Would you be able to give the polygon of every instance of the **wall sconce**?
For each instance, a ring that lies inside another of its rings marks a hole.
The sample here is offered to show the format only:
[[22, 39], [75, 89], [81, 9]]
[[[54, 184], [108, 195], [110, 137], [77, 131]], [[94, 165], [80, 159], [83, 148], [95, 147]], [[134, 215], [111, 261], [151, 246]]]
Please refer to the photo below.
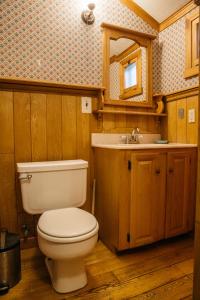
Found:
[[90, 25], [94, 23], [95, 19], [95, 17], [93, 11], [95, 8], [95, 4], [93, 3], [89, 3], [88, 5], [88, 9], [82, 12], [81, 16], [83, 21], [88, 25]]

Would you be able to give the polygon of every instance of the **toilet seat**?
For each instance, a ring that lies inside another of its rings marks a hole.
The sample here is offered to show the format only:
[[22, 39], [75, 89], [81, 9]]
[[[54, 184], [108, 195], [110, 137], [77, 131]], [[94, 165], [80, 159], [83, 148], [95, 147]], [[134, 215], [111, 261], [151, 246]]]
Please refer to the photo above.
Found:
[[38, 234], [49, 241], [53, 241], [59, 243], [70, 243], [85, 240], [91, 237], [97, 233], [99, 228], [98, 223], [95, 217], [91, 214], [81, 209], [77, 208], [66, 208], [62, 209], [59, 209], [47, 211], [43, 213], [39, 219], [37, 228]]

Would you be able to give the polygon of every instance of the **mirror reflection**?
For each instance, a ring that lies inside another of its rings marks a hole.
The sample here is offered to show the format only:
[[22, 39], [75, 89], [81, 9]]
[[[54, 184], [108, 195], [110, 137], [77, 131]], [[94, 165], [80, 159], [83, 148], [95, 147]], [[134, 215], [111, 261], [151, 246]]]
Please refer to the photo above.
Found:
[[110, 54], [109, 77], [109, 85], [110, 99], [113, 100], [141, 101], [146, 101], [147, 95], [146, 79], [147, 73], [147, 48], [141, 46], [133, 40], [126, 38], [120, 38], [116, 40], [110, 38]]

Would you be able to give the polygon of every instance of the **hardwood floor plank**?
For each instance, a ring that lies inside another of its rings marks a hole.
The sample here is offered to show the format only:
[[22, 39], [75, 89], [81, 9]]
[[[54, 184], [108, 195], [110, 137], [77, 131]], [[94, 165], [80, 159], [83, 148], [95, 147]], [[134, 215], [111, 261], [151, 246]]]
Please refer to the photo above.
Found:
[[[120, 268], [130, 265], [130, 262], [134, 263], [138, 263], [143, 261], [154, 257], [159, 256], [165, 253], [169, 253], [169, 251], [177, 251], [179, 252], [184, 248], [188, 246], [193, 246], [193, 241], [189, 238], [187, 241], [181, 240], [174, 242], [169, 241], [168, 243], [160, 243], [146, 247], [142, 248], [142, 252], [140, 248], [135, 250], [131, 253], [124, 255], [117, 256], [114, 254], [110, 252], [111, 254], [107, 257], [99, 256], [99, 261], [98, 261], [90, 266], [91, 270], [95, 275], [106, 272], [113, 271]], [[102, 261], [104, 262], [102, 265]]]
[[170, 282], [169, 284], [165, 285], [141, 295], [134, 297], [129, 298], [129, 299], [136, 300], [144, 300], [148, 299], [155, 300], [161, 300], [159, 299], [166, 300], [172, 299], [175, 300], [186, 299], [191, 296], [192, 284], [192, 280], [186, 276], [184, 277], [179, 279], [175, 281]]
[[191, 275], [193, 272], [194, 265], [194, 261], [192, 257], [191, 259], [185, 260], [181, 262], [176, 265], [185, 275]]
[[[168, 266], [176, 265], [180, 270], [182, 272], [186, 275], [187, 274], [186, 272], [192, 273], [192, 269], [191, 266], [193, 262], [192, 255], [192, 249], [193, 248], [190, 247], [182, 249], [181, 253], [176, 252], [166, 253], [163, 255], [155, 257], [151, 259], [144, 260], [143, 262], [137, 262], [139, 263], [132, 264], [123, 268], [120, 268], [115, 271], [114, 272], [115, 276], [119, 279], [121, 283], [125, 281], [127, 281], [139, 276], [150, 273], [150, 272], [158, 270]], [[186, 265], [185, 260], [187, 260], [187, 264]], [[186, 269], [188, 268], [189, 270]]]
[[[171, 266], [158, 271], [154, 272], [135, 278], [131, 281], [125, 282], [122, 284], [117, 284], [111, 287], [109, 286], [97, 290], [93, 290], [87, 295], [82, 294], [78, 295], [75, 299], [82, 299], [86, 300], [99, 299], [111, 299], [115, 300], [130, 299], [130, 297], [137, 296], [151, 290], [163, 285], [167, 284], [180, 278], [183, 276], [182, 272], [175, 267], [176, 266]], [[72, 298], [65, 298], [68, 299], [74, 299]]]
[[27, 249], [22, 251], [22, 279], [7, 295], [3, 296], [3, 300], [58, 300], [72, 300], [76, 299], [87, 300], [112, 300], [135, 299], [139, 300], [143, 299], [172, 300], [188, 299], [192, 293], [192, 278], [191, 274], [193, 264], [192, 260], [193, 256], [193, 240], [189, 237], [182, 237], [147, 247], [141, 248], [128, 253], [128, 252], [118, 255], [112, 253], [100, 240], [97, 244], [95, 249], [91, 255], [86, 258], [86, 268], [88, 276], [88, 284], [84, 288], [68, 294], [59, 294], [55, 292], [51, 286], [49, 275], [44, 263], [44, 257], [38, 249]]

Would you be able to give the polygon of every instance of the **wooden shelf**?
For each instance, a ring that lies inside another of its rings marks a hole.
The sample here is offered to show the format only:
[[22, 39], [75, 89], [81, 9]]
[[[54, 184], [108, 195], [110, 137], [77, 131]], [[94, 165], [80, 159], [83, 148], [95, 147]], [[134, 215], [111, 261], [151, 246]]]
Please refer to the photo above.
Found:
[[100, 110], [93, 111], [94, 114], [123, 114], [132, 115], [149, 116], [161, 117], [165, 117], [168, 115], [165, 113], [160, 113], [160, 114], [152, 112], [145, 112], [129, 111], [113, 110], [102, 110], [104, 109]]
[[85, 96], [83, 95], [98, 97], [105, 89], [104, 87], [98, 86], [81, 85], [73, 84], [68, 84], [50, 81], [32, 80], [27, 79], [11, 78], [0, 78], [0, 88], [4, 90], [10, 89], [17, 90], [33, 91], [40, 92], [68, 94], [78, 95]]

